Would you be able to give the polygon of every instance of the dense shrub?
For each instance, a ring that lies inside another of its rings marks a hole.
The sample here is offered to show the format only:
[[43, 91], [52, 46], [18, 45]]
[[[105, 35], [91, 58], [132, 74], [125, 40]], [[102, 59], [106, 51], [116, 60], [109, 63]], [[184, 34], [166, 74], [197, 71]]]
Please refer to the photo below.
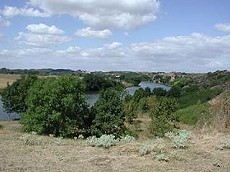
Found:
[[2, 97], [3, 107], [4, 108], [6, 112], [11, 113], [15, 112], [17, 113], [21, 113], [26, 111], [27, 107], [25, 103], [25, 100], [27, 96], [28, 92], [29, 89], [38, 78], [36, 76], [32, 75], [27, 75], [29, 76], [22, 76], [22, 78], [15, 81], [12, 85], [8, 85], [3, 91], [1, 94]]
[[124, 131], [124, 124], [125, 116], [123, 112], [123, 103], [121, 99], [122, 97], [120, 92], [116, 90], [112, 89], [108, 89], [104, 91], [103, 91], [100, 96], [98, 101], [95, 104], [93, 108], [94, 108], [95, 116], [95, 121], [94, 119], [93, 124], [91, 127], [91, 131], [92, 135], [98, 136], [102, 136], [104, 134], [113, 134], [117, 136], [122, 134]]
[[84, 76], [83, 81], [86, 87], [86, 90], [89, 91], [99, 91], [107, 88], [111, 88], [112, 86], [112, 88], [119, 87], [119, 88], [123, 87], [121, 83], [117, 81], [106, 78], [103, 76], [92, 74], [88, 74]]
[[28, 107], [27, 111], [22, 115], [21, 122], [25, 131], [33, 131], [39, 134], [52, 134], [56, 136], [73, 137], [77, 135], [82, 132], [86, 132], [87, 126], [84, 121], [88, 116], [87, 108], [87, 104], [84, 97], [84, 87], [81, 81], [73, 76], [63, 76], [58, 78], [51, 78], [40, 80], [34, 83], [34, 84], [28, 92], [28, 96], [26, 100], [26, 104]]
[[153, 135], [162, 137], [163, 135], [164, 137], [164, 133], [171, 131], [175, 128], [178, 121], [177, 115], [174, 112], [176, 111], [178, 106], [176, 100], [174, 99], [162, 97], [163, 98], [159, 98], [157, 102], [155, 103], [153, 107], [150, 115], [151, 117], [151, 121], [150, 130]]

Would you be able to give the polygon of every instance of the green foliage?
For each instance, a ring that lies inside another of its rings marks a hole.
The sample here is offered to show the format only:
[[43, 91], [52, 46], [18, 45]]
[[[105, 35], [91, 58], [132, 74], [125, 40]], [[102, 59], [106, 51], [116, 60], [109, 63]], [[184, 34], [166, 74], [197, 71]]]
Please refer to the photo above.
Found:
[[177, 98], [181, 96], [181, 91], [182, 91], [180, 87], [176, 86], [172, 86], [170, 90], [167, 92], [166, 96], [170, 97], [174, 97]]
[[117, 87], [121, 88], [122, 86], [122, 84], [121, 83], [114, 80], [108, 79], [107, 79], [103, 76], [98, 75], [94, 74], [88, 74], [84, 76], [83, 81], [84, 82], [86, 86], [86, 90], [89, 91], [98, 91], [108, 88], [112, 88], [110, 87], [114, 88]]
[[193, 83], [193, 80], [189, 77], [179, 77], [175, 79], [172, 84], [174, 85], [172, 86], [177, 86], [181, 88], [184, 88], [182, 87], [187, 86]]
[[175, 99], [168, 98], [162, 97], [163, 98], [159, 98], [157, 102], [154, 105], [150, 114], [151, 120], [150, 130], [153, 135], [162, 137], [163, 135], [164, 137], [164, 133], [171, 131], [176, 127], [176, 124], [178, 121], [177, 115], [174, 113], [177, 109], [177, 103]]
[[160, 88], [154, 88], [152, 92], [153, 94], [154, 95], [158, 97], [166, 96], [167, 92], [165, 89], [158, 87]]
[[133, 96], [134, 101], [139, 102], [140, 100], [141, 99], [145, 97], [146, 97], [150, 96], [151, 92], [150, 93], [148, 89], [139, 88], [141, 89], [136, 90]]
[[124, 101], [124, 104], [123, 109], [126, 121], [127, 122], [131, 124], [133, 123], [134, 119], [136, 119], [138, 117], [138, 113], [137, 108], [138, 110], [138, 105], [133, 99], [129, 99], [131, 100]]
[[73, 76], [64, 76], [57, 78], [50, 78], [36, 81], [29, 91], [28, 96], [26, 100], [26, 104], [28, 107], [27, 111], [22, 115], [21, 122], [25, 131], [33, 131], [39, 134], [52, 134], [56, 136], [73, 137], [77, 135], [82, 132], [86, 132], [88, 127], [88, 126], [85, 122], [88, 116], [87, 104], [84, 97], [84, 87], [81, 81], [77, 78]]
[[194, 105], [198, 103], [203, 103], [210, 100], [216, 96], [220, 93], [220, 91], [219, 89], [215, 89], [207, 88], [206, 89], [202, 88], [195, 91], [188, 92], [184, 90], [184, 91], [180, 97], [178, 98], [178, 102], [180, 106], [180, 108], [185, 108], [189, 106]]
[[207, 118], [208, 114], [209, 116], [209, 111], [210, 105], [207, 103], [202, 103], [204, 104], [200, 104], [189, 106], [183, 109], [179, 109], [177, 112], [178, 117], [180, 122], [191, 125], [196, 125], [199, 120]]
[[138, 86], [141, 81], [146, 81], [150, 80], [150, 77], [148, 75], [141, 73], [131, 72], [127, 72], [129, 73], [122, 73], [122, 75], [120, 75], [120, 78], [125, 81], [131, 83], [135, 86]]
[[98, 101], [95, 104], [93, 108], [95, 113], [95, 118], [91, 127], [91, 131], [92, 135], [100, 136], [104, 134], [113, 134], [117, 136], [121, 135], [124, 131], [124, 124], [125, 116], [123, 112], [123, 103], [121, 99], [122, 97], [120, 92], [116, 90], [112, 89], [108, 89], [104, 91], [103, 91], [100, 96]]
[[28, 91], [33, 84], [38, 78], [36, 76], [32, 75], [27, 75], [29, 76], [24, 76], [16, 81], [11, 85], [8, 85], [3, 91], [1, 95], [2, 97], [3, 106], [6, 112], [11, 113], [15, 112], [17, 113], [21, 113], [26, 111], [27, 107], [25, 103], [25, 100], [27, 96], [28, 92]]

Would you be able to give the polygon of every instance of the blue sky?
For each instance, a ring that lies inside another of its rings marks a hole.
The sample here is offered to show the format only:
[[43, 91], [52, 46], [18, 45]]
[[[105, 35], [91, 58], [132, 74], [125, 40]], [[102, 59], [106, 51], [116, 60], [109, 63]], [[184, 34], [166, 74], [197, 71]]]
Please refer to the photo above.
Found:
[[0, 0], [0, 68], [4, 67], [13, 69], [18, 68], [22, 69], [43, 68], [66, 68], [75, 70], [102, 71], [120, 70], [124, 71], [162, 71], [169, 72], [173, 71], [194, 72], [205, 72], [219, 70], [229, 70], [230, 66], [230, 0], [109, 0], [22, 0], [18, 1], [12, 0]]

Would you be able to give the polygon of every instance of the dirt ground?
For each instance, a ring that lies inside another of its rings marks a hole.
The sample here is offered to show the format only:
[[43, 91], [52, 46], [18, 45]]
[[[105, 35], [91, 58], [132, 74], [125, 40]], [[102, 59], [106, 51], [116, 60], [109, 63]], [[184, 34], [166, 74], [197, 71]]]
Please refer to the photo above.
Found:
[[141, 156], [139, 151], [141, 146], [150, 146], [155, 144], [157, 140], [139, 140], [132, 143], [122, 143], [107, 149], [95, 147], [91, 147], [87, 145], [85, 140], [74, 140], [62, 139], [45, 136], [41, 136], [30, 134], [20, 132], [20, 124], [16, 121], [6, 121], [0, 123], [3, 127], [0, 131], [0, 171], [13, 172], [53, 171], [54, 172], [64, 171], [85, 172], [164, 172], [219, 172], [230, 172], [230, 149], [216, 149], [217, 145], [226, 140], [230, 141], [230, 133], [192, 134], [190, 146], [186, 149], [176, 149], [171, 147], [170, 143], [166, 140], [161, 140], [158, 146], [164, 149], [164, 153], [167, 157], [167, 160], [160, 160], [155, 158], [156, 152], [153, 151], [148, 154]]

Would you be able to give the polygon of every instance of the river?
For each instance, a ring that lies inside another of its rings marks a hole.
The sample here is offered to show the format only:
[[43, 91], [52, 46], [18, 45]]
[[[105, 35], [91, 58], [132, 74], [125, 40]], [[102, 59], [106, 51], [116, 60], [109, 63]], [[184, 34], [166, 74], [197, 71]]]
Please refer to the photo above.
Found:
[[125, 91], [126, 91], [129, 93], [127, 94], [134, 95], [135, 91], [141, 88], [146, 89], [144, 88], [148, 88], [146, 87], [150, 88], [151, 91], [156, 88], [161, 88], [167, 91], [170, 90], [171, 87], [166, 85], [156, 83], [150, 82], [144, 82], [142, 81], [138, 86], [134, 86], [126, 88]]

